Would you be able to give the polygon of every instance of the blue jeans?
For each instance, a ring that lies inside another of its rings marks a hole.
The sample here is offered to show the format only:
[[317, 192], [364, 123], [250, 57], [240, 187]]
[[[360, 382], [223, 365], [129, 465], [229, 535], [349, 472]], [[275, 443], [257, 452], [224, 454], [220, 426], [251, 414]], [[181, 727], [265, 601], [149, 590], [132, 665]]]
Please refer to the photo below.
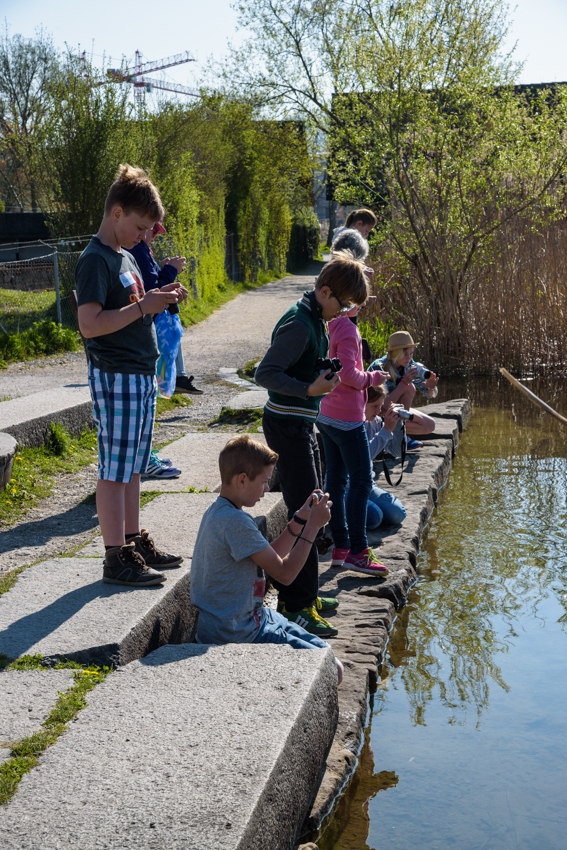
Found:
[[283, 615], [269, 608], [263, 608], [263, 620], [258, 633], [253, 643], [287, 644], [296, 649], [312, 649], [317, 648], [322, 649], [329, 648], [329, 644], [318, 637], [309, 633], [300, 626], [287, 620]]
[[176, 376], [186, 376], [183, 355], [181, 346], [181, 342], [180, 342], [177, 354], [175, 363], [176, 367]]
[[[354, 429], [346, 431], [318, 422], [317, 426], [322, 434], [326, 461], [326, 486], [332, 502], [330, 526], [335, 546], [339, 548], [350, 548], [355, 555], [366, 549], [368, 545], [366, 533], [366, 513], [368, 498], [372, 488], [371, 460], [367, 435], [362, 423]], [[346, 486], [350, 479], [350, 486], [345, 500]]]
[[401, 524], [406, 516], [406, 511], [400, 500], [390, 493], [377, 487], [376, 484], [373, 484], [367, 505], [366, 526], [368, 530], [377, 529], [383, 521], [388, 524], [397, 525]]

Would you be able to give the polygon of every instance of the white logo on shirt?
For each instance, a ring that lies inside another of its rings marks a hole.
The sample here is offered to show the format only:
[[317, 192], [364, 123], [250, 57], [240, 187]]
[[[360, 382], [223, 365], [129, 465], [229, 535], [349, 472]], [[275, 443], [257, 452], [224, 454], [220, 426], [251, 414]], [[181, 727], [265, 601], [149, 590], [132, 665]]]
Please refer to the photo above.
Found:
[[119, 275], [122, 284], [124, 288], [128, 288], [129, 286], [136, 285], [137, 281], [133, 273], [129, 271]]

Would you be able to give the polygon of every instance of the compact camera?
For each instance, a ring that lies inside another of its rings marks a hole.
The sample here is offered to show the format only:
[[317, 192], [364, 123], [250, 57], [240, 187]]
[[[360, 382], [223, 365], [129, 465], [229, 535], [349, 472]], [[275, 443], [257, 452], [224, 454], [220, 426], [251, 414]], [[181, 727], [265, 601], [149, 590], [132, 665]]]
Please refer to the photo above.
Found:
[[400, 418], [404, 420], [411, 421], [414, 419], [414, 414], [411, 413], [403, 408], [402, 408], [397, 411]]
[[342, 370], [342, 364], [339, 358], [325, 358], [323, 359], [319, 359], [316, 364], [316, 369], [321, 375], [325, 370], [331, 369], [331, 373], [325, 377], [329, 381], [334, 375]]
[[425, 380], [429, 379], [431, 375], [431, 371], [425, 369], [425, 367], [421, 364], [413, 364], [417, 370], [417, 376]]

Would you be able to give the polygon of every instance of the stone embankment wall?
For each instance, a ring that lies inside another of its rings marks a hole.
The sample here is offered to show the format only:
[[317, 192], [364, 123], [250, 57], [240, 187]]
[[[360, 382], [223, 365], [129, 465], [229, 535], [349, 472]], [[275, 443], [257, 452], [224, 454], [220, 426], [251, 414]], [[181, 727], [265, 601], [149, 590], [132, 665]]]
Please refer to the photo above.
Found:
[[[369, 688], [375, 685], [389, 635], [398, 607], [404, 603], [408, 590], [417, 578], [417, 561], [422, 535], [437, 500], [437, 494], [446, 482], [462, 429], [471, 412], [469, 401], [463, 399], [427, 406], [427, 412], [438, 420], [435, 433], [424, 439], [425, 445], [418, 453], [407, 455], [403, 482], [393, 490], [407, 510], [407, 516], [402, 525], [369, 534], [369, 542], [374, 548], [379, 560], [389, 567], [390, 575], [384, 580], [378, 580], [363, 575], [332, 568], [330, 553], [320, 559], [320, 595], [338, 595], [340, 606], [327, 617], [339, 631], [339, 636], [328, 640], [345, 667], [345, 676], [339, 691], [339, 722], [326, 765], [326, 769], [313, 806], [302, 832], [306, 833], [318, 827], [355, 768], [366, 721]], [[390, 477], [395, 482], [400, 474], [399, 460]], [[389, 490], [381, 475], [379, 486]]]

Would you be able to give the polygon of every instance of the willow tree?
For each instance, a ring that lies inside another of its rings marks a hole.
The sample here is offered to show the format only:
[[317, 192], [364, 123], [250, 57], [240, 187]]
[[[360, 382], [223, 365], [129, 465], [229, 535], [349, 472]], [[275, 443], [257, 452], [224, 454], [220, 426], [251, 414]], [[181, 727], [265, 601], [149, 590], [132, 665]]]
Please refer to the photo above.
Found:
[[233, 54], [234, 63], [228, 70], [231, 85], [247, 86], [267, 111], [306, 115], [319, 135], [324, 134], [329, 159], [328, 168], [337, 201], [371, 206], [380, 216], [373, 247], [380, 261], [378, 279], [397, 290], [397, 306], [403, 319], [418, 335], [428, 356], [439, 366], [457, 366], [464, 350], [470, 289], [494, 257], [495, 236], [512, 218], [520, 219], [531, 229], [563, 215], [565, 202], [562, 176], [567, 161], [564, 140], [567, 105], [562, 87], [524, 91], [513, 85], [519, 67], [501, 51], [506, 35], [506, 6], [503, 0], [351, 0], [335, 5], [325, 0], [240, 0], [241, 23], [253, 31], [251, 41]]

